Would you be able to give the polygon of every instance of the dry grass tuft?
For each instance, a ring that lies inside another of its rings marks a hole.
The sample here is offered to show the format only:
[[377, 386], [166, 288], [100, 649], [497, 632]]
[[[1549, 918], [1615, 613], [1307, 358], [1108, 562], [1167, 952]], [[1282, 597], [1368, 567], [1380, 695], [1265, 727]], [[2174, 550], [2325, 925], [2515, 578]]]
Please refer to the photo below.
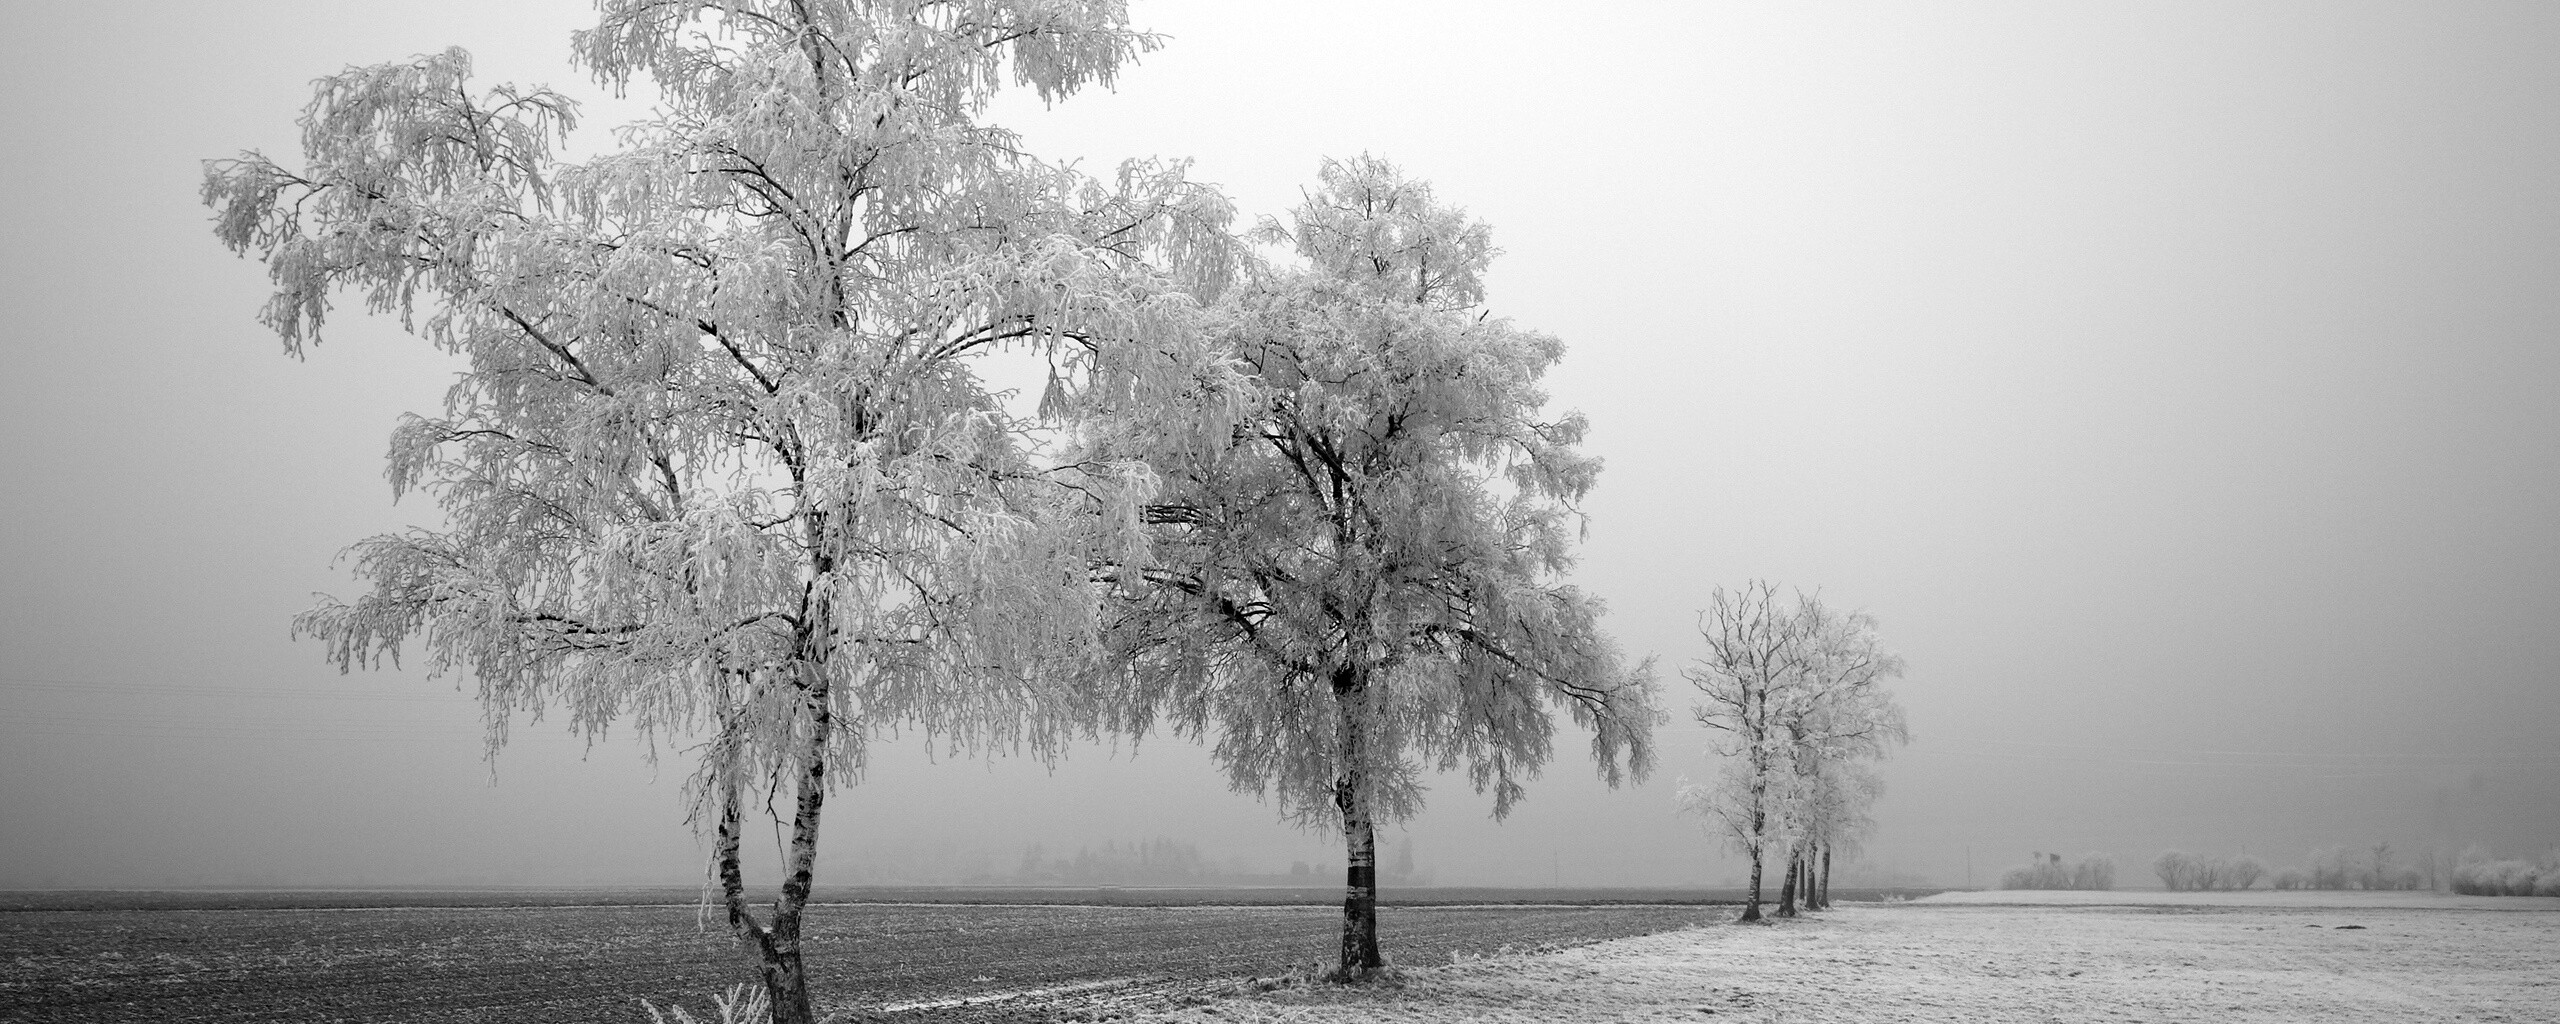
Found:
[[713, 1001], [717, 1014], [716, 1020], [697, 1017], [680, 1006], [670, 1006], [664, 1010], [646, 998], [638, 1000], [649, 1014], [653, 1024], [759, 1024], [770, 1019], [766, 992], [760, 987], [741, 984], [733, 986], [725, 992], [714, 996]]

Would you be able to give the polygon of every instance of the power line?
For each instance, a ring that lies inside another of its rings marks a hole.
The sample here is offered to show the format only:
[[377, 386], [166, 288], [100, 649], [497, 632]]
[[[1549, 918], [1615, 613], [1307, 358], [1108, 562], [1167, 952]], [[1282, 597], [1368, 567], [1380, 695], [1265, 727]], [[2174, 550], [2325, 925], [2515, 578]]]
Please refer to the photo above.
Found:
[[486, 736], [486, 722], [477, 712], [466, 725], [436, 711], [479, 707], [475, 695], [459, 692], [400, 692], [354, 687], [324, 689], [265, 686], [232, 687], [123, 680], [76, 680], [54, 677], [0, 676], [0, 733], [64, 738], [150, 740], [189, 739], [308, 742], [465, 742]]
[[477, 700], [474, 695], [456, 690], [434, 693], [367, 690], [354, 687], [323, 689], [268, 687], [227, 687], [121, 681], [82, 681], [33, 677], [0, 677], [0, 689], [42, 693], [64, 693], [88, 695], [140, 695], [215, 698], [358, 700], [452, 703]]
[[2406, 763], [2438, 763], [2453, 764], [2472, 763], [2484, 758], [2511, 760], [2533, 760], [2560, 764], [2560, 753], [2545, 752], [2525, 753], [2469, 753], [2457, 755], [2422, 755], [2328, 752], [2226, 750], [2095, 743], [2071, 743], [1968, 737], [1932, 737], [1931, 742], [2016, 747], [2029, 747], [2073, 751], [2124, 751], [2136, 753], [2194, 757], [2278, 758], [2311, 761], [2356, 761]]
[[[2471, 766], [2489, 762], [2521, 762], [2528, 766], [2542, 764], [2560, 766], [2560, 752], [2467, 752], [2459, 754], [2402, 754], [2211, 749], [2131, 744], [2057, 742], [1923, 734], [1907, 748], [1914, 753], [1951, 754], [1943, 747], [1968, 745], [2037, 748], [2057, 753], [2036, 753], [2024, 751], [1975, 751], [1972, 755], [2122, 763], [2182, 764], [2249, 767], [2261, 765], [2212, 758], [2263, 759], [2271, 766], [2294, 764], [2315, 768], [2338, 762], [2337, 767], [2353, 767], [2358, 762], [2374, 765], [2418, 765]], [[1676, 723], [1659, 730], [1663, 732], [1711, 732], [1694, 724]], [[2114, 756], [2118, 754], [2155, 755], [2150, 759]]]

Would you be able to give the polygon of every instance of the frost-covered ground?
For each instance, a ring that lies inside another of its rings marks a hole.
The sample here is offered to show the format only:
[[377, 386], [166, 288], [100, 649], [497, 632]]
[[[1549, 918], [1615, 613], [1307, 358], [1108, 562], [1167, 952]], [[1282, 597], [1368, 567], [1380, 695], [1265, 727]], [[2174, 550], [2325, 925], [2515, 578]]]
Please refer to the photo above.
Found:
[[2286, 909], [2460, 909], [2506, 911], [2560, 911], [2560, 897], [2471, 896], [2420, 891], [2302, 891], [2174, 892], [2153, 890], [2083, 891], [1988, 890], [1947, 892], [1925, 897], [1920, 903], [1950, 905], [2098, 906], [2181, 906]]
[[[2422, 894], [2109, 894], [1959, 894], [1902, 904], [1848, 906], [1808, 919], [1767, 926], [1720, 925], [1618, 940], [1568, 950], [1408, 967], [1401, 986], [1356, 993], [1292, 988], [1195, 1007], [1150, 1018], [1166, 1022], [1702, 1021], [2303, 1021], [2560, 1021], [2560, 900], [2476, 901]], [[2117, 905], [2076, 905], [2092, 896], [2115, 896]]]

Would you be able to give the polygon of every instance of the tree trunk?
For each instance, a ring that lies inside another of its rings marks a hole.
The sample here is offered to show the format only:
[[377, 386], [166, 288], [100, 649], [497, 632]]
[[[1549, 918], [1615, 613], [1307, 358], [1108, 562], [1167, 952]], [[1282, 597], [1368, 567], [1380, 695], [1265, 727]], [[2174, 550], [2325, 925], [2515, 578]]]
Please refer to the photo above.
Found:
[[1750, 855], [1751, 865], [1749, 887], [1744, 911], [1738, 920], [1745, 922], [1754, 922], [1762, 920], [1763, 916], [1761, 909], [1763, 878], [1763, 853], [1755, 848]]
[[816, 1018], [809, 996], [801, 949], [803, 911], [813, 887], [814, 864], [825, 792], [825, 749], [832, 731], [823, 682], [813, 682], [809, 691], [812, 708], [812, 727], [801, 752], [806, 767], [797, 783], [792, 840], [786, 864], [786, 874], [769, 923], [759, 921], [746, 901], [740, 857], [742, 780], [725, 771], [715, 845], [715, 862], [731, 930], [757, 953], [772, 1024], [814, 1024]]
[[[746, 901], [739, 852], [740, 817], [737, 787], [733, 781], [723, 796], [715, 848], [715, 860], [730, 926], [742, 943], [756, 952], [766, 992], [770, 1018], [776, 1024], [806, 1024], [814, 1020], [806, 990], [806, 980], [798, 948], [798, 908], [789, 915], [789, 939], [783, 938], [783, 901], [777, 900], [775, 922], [770, 926], [758, 920]], [[795, 834], [795, 854], [799, 843]]]
[[1339, 718], [1340, 773], [1335, 788], [1335, 802], [1341, 814], [1346, 847], [1346, 892], [1339, 964], [1335, 980], [1346, 983], [1361, 980], [1384, 965], [1377, 939], [1377, 892], [1375, 834], [1368, 804], [1364, 711], [1362, 707], [1365, 685], [1356, 669], [1346, 666], [1335, 671], [1333, 686]]
[[1776, 917], [1796, 917], [1798, 912], [1797, 898], [1801, 861], [1800, 855], [1791, 848], [1788, 855], [1786, 875], [1783, 882]]
[[1820, 879], [1819, 893], [1821, 907], [1826, 910], [1831, 908], [1831, 888], [1832, 850], [1829, 844], [1825, 843], [1821, 848]]
[[1346, 893], [1340, 955], [1339, 980], [1352, 981], [1384, 965], [1377, 938], [1377, 887], [1374, 860], [1374, 825], [1364, 815], [1355, 822], [1346, 817], [1345, 834], [1349, 864], [1346, 874]]
[[792, 946], [785, 952], [767, 954], [762, 972], [769, 1004], [770, 1020], [775, 1024], [812, 1024], [816, 1019], [810, 1004], [801, 956], [795, 940]]
[[821, 810], [825, 794], [823, 749], [826, 716], [822, 709], [807, 755], [810, 761], [800, 782], [787, 870], [774, 910], [770, 941], [764, 945], [763, 969], [773, 1024], [814, 1024], [816, 1019], [810, 1002], [800, 944], [803, 913], [812, 888]]
[[1751, 869], [1749, 889], [1745, 909], [1739, 920], [1743, 922], [1756, 922], [1762, 920], [1763, 868], [1766, 846], [1766, 815], [1760, 787], [1756, 783], [1752, 789], [1752, 823], [1750, 855]]
[[715, 840], [714, 859], [729, 924], [741, 942], [761, 948], [767, 936], [763, 927], [754, 917], [745, 900], [739, 850], [740, 835], [739, 782], [732, 776], [723, 779], [718, 826]]

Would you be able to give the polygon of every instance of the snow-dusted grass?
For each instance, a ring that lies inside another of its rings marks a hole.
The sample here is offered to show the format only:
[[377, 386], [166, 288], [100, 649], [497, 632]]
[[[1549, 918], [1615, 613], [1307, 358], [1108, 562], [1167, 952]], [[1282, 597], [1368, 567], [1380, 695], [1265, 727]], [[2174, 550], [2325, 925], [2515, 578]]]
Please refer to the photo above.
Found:
[[[2560, 899], [2543, 908], [2519, 907], [2531, 897], [2498, 900], [2510, 912], [2482, 912], [2457, 903], [2269, 906], [2252, 899], [2278, 893], [1961, 893], [2008, 898], [2007, 906], [1937, 898], [1905, 904], [1855, 906], [1773, 926], [1719, 925], [1607, 942], [1563, 951], [1405, 968], [1401, 984], [1376, 990], [1286, 989], [1165, 1013], [1150, 1020], [1426, 1024], [1463, 1021], [1995, 1021], [2560, 1021]], [[2181, 896], [2149, 906], [2078, 906], [2069, 897]], [[2345, 893], [2353, 897], [2409, 897], [2404, 893]], [[2061, 897], [2033, 906], [2019, 896]]]

